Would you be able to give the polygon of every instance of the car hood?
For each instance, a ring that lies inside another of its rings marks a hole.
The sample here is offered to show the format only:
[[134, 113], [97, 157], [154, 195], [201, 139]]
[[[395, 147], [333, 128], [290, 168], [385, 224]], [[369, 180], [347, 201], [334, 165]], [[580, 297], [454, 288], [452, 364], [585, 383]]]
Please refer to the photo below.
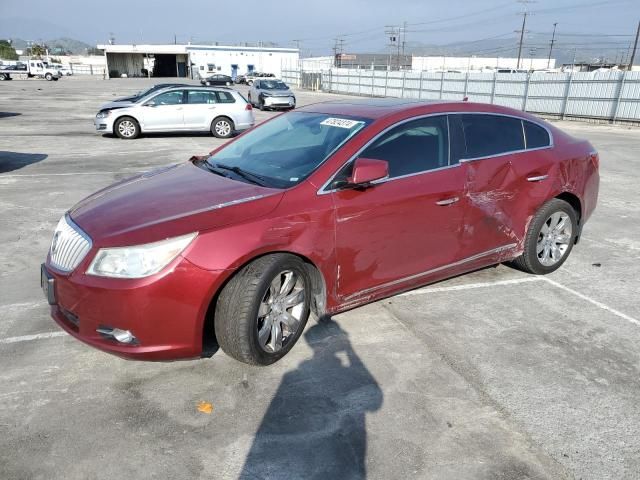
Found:
[[134, 105], [131, 101], [124, 99], [119, 99], [114, 101], [103, 104], [100, 108], [100, 110], [112, 109], [125, 108], [130, 107]]
[[151, 242], [196, 231], [204, 231], [266, 215], [277, 206], [282, 196], [282, 190], [267, 188], [226, 178], [202, 169], [190, 163], [159, 168], [116, 183], [82, 200], [70, 212], [70, 216], [91, 238], [94, 244], [100, 246], [129, 245]]

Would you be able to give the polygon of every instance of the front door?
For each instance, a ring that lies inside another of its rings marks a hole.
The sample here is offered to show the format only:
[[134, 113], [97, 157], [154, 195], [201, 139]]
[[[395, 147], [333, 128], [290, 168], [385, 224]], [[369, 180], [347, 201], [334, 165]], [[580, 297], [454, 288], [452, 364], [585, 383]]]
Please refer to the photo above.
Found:
[[163, 130], [180, 130], [184, 128], [184, 117], [183, 113], [185, 91], [181, 90], [176, 90], [159, 94], [149, 100], [141, 107], [143, 110], [142, 118], [143, 122], [143, 129], [146, 131]]
[[[389, 179], [364, 190], [343, 189], [332, 192], [336, 210], [336, 250], [338, 265], [338, 294], [345, 303], [381, 289], [406, 283], [459, 260], [459, 243], [462, 227], [464, 181], [461, 166], [450, 161], [447, 115], [420, 118], [401, 124], [383, 134], [358, 156], [384, 160], [389, 163]], [[335, 178], [339, 182], [349, 176], [351, 166], [347, 165]]]

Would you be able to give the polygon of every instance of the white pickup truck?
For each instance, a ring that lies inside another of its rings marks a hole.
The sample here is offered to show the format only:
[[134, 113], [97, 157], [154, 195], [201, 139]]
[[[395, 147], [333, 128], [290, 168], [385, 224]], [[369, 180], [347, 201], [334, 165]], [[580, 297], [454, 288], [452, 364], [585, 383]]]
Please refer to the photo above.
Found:
[[0, 65], [0, 80], [10, 80], [12, 75], [22, 74], [27, 76], [27, 78], [43, 78], [49, 81], [56, 81], [62, 77], [62, 73], [59, 69], [47, 65], [47, 62], [37, 59], [31, 59], [26, 62], [26, 69], [21, 69], [16, 66], [8, 66]]

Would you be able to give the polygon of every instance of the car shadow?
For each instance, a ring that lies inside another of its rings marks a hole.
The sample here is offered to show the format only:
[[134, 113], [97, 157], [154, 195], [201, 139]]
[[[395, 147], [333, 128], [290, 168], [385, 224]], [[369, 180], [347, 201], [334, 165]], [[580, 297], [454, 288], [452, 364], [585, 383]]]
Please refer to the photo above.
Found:
[[6, 151], [0, 151], [0, 173], [7, 173], [39, 162], [47, 158], [48, 154], [40, 154], [22, 153]]
[[21, 113], [13, 112], [4, 112], [0, 111], [0, 118], [4, 118], [18, 116], [22, 115]]
[[381, 388], [351, 346], [348, 335], [330, 318], [321, 321], [307, 330], [303, 336], [313, 350], [313, 358], [304, 361], [295, 369], [285, 374], [256, 434], [239, 478], [243, 480], [262, 478], [273, 478], [335, 479], [339, 478], [366, 479], [367, 434], [366, 429], [366, 413], [378, 410], [384, 401]]

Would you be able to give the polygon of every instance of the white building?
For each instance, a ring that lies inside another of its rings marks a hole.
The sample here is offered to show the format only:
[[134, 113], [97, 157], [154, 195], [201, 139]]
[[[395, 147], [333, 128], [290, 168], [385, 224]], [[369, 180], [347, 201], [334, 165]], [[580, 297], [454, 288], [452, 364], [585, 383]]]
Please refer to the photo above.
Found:
[[282, 68], [299, 64], [299, 50], [291, 48], [195, 45], [170, 44], [166, 45], [119, 45], [98, 45], [97, 48], [105, 52], [108, 75], [113, 78], [125, 75], [129, 77], [145, 76], [166, 77], [184, 77], [197, 78], [217, 73], [234, 76], [255, 71], [274, 74], [280, 77]]
[[[419, 71], [436, 71], [459, 70], [463, 71], [474, 70], [516, 69], [518, 64], [518, 58], [492, 57], [475, 57], [477, 56], [465, 57], [431, 56], [412, 56], [412, 70]], [[547, 68], [548, 60], [545, 58], [522, 58], [520, 61], [520, 69], [527, 70], [539, 70], [549, 68], [555, 68], [555, 59], [552, 58]]]

